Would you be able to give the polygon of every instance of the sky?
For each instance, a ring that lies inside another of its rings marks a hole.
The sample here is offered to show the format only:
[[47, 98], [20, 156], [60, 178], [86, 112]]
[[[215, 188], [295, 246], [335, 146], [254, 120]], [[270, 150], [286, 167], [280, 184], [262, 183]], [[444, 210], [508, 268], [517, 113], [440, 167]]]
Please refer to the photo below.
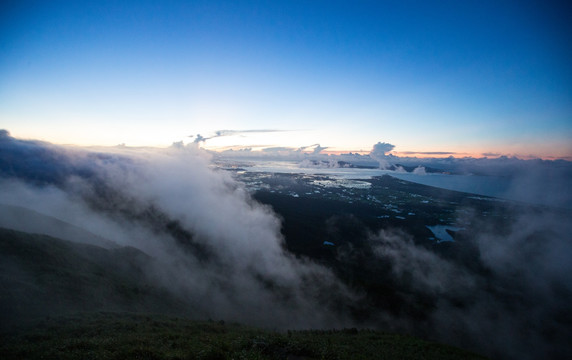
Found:
[[[0, 7], [0, 126], [17, 138], [38, 139], [61, 144], [96, 145], [167, 146], [176, 141], [192, 142], [198, 134], [208, 139], [200, 144], [207, 149], [297, 147], [319, 144], [328, 151], [369, 151], [379, 141], [396, 145], [392, 153], [413, 156], [447, 153], [460, 156], [513, 155], [523, 157], [572, 158], [572, 6], [553, 1], [246, 1], [30, 1], [4, 1]], [[227, 136], [214, 136], [219, 130], [227, 130]]]

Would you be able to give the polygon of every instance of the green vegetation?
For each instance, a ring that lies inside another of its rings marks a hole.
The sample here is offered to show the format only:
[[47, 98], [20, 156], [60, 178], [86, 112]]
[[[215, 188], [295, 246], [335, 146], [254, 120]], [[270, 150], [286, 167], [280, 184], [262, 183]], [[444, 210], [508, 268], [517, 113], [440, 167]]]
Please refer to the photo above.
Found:
[[91, 311], [126, 311], [160, 313], [187, 315], [188, 305], [178, 299], [147, 276], [145, 269], [152, 269], [153, 259], [137, 249], [128, 247], [111, 249], [106, 249], [92, 245], [76, 243], [44, 235], [32, 234], [0, 228], [0, 330], [33, 318]]
[[155, 315], [145, 315], [122, 313], [97, 312], [87, 314], [43, 319], [3, 334], [0, 340], [0, 351], [3, 359], [288, 359], [483, 359], [480, 356], [452, 347], [420, 340], [413, 337], [376, 331], [349, 329], [334, 331], [300, 331], [281, 333], [220, 322], [201, 322]]
[[310, 331], [280, 333], [219, 322], [200, 322], [182, 319], [192, 314], [192, 309], [147, 277], [143, 269], [154, 265], [152, 258], [133, 248], [106, 249], [86, 244], [80, 244], [47, 236], [4, 229], [0, 229], [0, 306], [0, 353], [2, 359], [297, 359], [386, 359], [478, 358], [478, 356], [456, 348], [423, 341], [413, 337], [368, 330]]

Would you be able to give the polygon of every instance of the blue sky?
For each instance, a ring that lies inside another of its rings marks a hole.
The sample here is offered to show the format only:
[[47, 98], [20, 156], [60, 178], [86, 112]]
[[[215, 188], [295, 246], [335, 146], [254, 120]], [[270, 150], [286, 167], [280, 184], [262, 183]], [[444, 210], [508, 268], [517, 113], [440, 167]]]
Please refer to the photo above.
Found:
[[203, 145], [210, 148], [230, 146], [302, 146], [318, 143], [332, 150], [369, 150], [378, 140], [395, 144], [395, 151], [440, 151], [476, 155], [490, 153], [572, 158], [572, 78], [571, 7], [557, 2], [484, 1], [252, 1], [13, 1], [0, 4], [0, 127], [9, 130], [13, 136], [84, 145], [166, 145], [179, 140], [192, 141], [188, 134], [212, 135], [217, 130], [271, 129], [288, 131], [263, 133], [253, 132], [209, 140]]

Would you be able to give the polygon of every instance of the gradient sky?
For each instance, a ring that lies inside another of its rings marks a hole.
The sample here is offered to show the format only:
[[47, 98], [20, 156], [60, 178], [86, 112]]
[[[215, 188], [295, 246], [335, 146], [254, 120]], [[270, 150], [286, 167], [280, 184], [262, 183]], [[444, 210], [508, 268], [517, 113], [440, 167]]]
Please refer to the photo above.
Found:
[[370, 150], [377, 141], [393, 143], [400, 152], [453, 152], [464, 154], [494, 153], [521, 156], [572, 157], [572, 7], [553, 1], [310, 1], [3, 1], [0, 7], [0, 126], [16, 137], [86, 145], [168, 145], [175, 141], [192, 141], [191, 134], [213, 135], [216, 130], [288, 130], [264, 133], [250, 132], [208, 140], [204, 146], [301, 146], [319, 143], [333, 150]]

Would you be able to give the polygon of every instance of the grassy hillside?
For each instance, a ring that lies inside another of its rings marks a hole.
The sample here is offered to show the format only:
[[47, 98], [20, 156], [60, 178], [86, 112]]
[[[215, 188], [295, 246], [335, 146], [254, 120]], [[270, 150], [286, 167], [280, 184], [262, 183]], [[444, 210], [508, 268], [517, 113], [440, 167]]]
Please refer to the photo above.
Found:
[[198, 322], [184, 319], [191, 315], [193, 309], [145, 276], [144, 266], [152, 266], [153, 258], [133, 248], [106, 249], [88, 244], [80, 244], [43, 235], [0, 229], [0, 353], [3, 359], [205, 359], [364, 359], [378, 358], [399, 359], [438, 359], [479, 358], [474, 355], [456, 348], [423, 341], [412, 337], [380, 332], [355, 330], [298, 332], [279, 333], [219, 322]]
[[0, 298], [0, 329], [36, 317], [60, 315], [68, 313], [91, 311], [119, 311], [185, 313], [188, 307], [147, 278], [144, 266], [152, 266], [152, 258], [140, 251], [129, 247], [108, 249], [86, 244], [80, 244], [43, 235], [32, 234], [0, 228]]
[[142, 315], [122, 313], [93, 313], [65, 317], [49, 318], [1, 337], [0, 350], [3, 359], [236, 359], [467, 359], [483, 359], [479, 356], [456, 348], [420, 340], [412, 337], [375, 331], [349, 329], [337, 331], [307, 331], [280, 333], [219, 322], [200, 322], [154, 315]]

